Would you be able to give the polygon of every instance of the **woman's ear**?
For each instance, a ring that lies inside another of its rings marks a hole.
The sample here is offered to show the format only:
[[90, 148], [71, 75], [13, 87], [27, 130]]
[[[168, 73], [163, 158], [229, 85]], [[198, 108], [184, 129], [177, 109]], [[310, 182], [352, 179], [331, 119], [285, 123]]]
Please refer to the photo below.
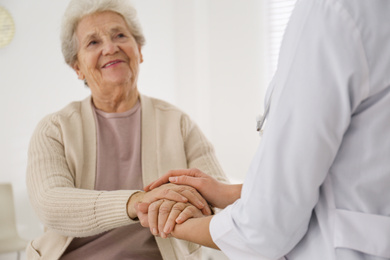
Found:
[[85, 79], [85, 77], [81, 70], [77, 61], [76, 61], [74, 65], [73, 64], [73, 69], [74, 69], [78, 76], [78, 79], [83, 80]]

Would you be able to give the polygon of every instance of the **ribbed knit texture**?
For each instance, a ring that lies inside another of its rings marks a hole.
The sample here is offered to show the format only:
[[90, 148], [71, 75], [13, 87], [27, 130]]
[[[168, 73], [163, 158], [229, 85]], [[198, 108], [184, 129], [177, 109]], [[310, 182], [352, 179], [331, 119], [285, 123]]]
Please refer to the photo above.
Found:
[[[128, 218], [126, 205], [129, 198], [136, 191], [132, 190], [104, 191], [94, 191], [96, 168], [96, 129], [91, 106], [91, 97], [83, 101], [72, 103], [60, 111], [44, 118], [38, 125], [32, 137], [28, 153], [27, 186], [32, 205], [45, 227], [46, 232], [43, 236], [33, 241], [27, 250], [27, 257], [33, 259], [40, 253], [44, 259], [58, 259], [71, 241], [68, 237], [83, 237], [93, 235], [136, 222]], [[163, 101], [141, 96], [142, 116], [142, 173], [145, 186], [171, 169], [197, 168], [223, 181], [228, 181], [216, 158], [212, 145], [208, 142], [195, 123], [185, 114], [175, 107]], [[164, 259], [200, 259], [199, 245], [171, 238], [167, 239], [156, 238], [159, 248]]]
[[65, 149], [60, 129], [54, 126], [58, 126], [58, 115], [54, 115], [49, 117], [38, 125], [30, 144], [27, 180], [29, 193], [34, 208], [38, 214], [42, 222], [49, 228], [54, 229], [62, 235], [76, 237], [89, 236], [121, 226], [132, 223], [127, 214], [126, 204], [129, 197], [134, 191], [112, 191], [106, 192], [81, 189], [75, 189], [73, 175], [69, 170], [64, 151]]

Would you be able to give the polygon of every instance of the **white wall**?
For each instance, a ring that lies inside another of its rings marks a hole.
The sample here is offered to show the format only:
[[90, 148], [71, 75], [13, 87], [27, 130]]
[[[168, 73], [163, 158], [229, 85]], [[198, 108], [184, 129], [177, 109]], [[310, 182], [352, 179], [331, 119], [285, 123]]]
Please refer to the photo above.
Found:
[[[139, 88], [142, 93], [166, 100], [178, 106], [191, 115], [214, 145], [222, 166], [230, 178], [235, 182], [242, 181], [260, 138], [255, 131], [255, 118], [262, 110], [264, 92], [262, 22], [262, 1], [254, 0], [239, 1], [231, 0], [133, 0], [137, 8], [147, 41], [143, 50], [144, 60], [139, 81]], [[35, 126], [42, 117], [61, 108], [73, 100], [80, 100], [90, 93], [77, 78], [75, 73], [65, 65], [60, 49], [59, 34], [61, 17], [69, 1], [35, 0], [20, 0], [16, 1], [0, 0], [0, 5], [4, 7], [13, 15], [16, 25], [16, 34], [10, 45], [0, 49], [0, 89], [2, 126], [0, 130], [0, 182], [12, 182], [14, 189], [18, 228], [21, 235], [27, 239], [35, 238], [41, 231], [39, 222], [29, 204], [25, 186], [25, 174], [28, 143]]]

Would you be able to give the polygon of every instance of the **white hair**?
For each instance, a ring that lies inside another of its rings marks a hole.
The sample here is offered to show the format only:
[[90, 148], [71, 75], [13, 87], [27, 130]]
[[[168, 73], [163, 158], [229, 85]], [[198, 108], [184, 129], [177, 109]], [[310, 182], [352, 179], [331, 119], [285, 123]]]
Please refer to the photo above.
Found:
[[111, 11], [117, 13], [123, 17], [138, 45], [142, 47], [145, 43], [145, 39], [137, 17], [137, 12], [133, 5], [127, 0], [71, 0], [64, 14], [62, 22], [61, 33], [61, 38], [62, 52], [66, 63], [72, 67], [77, 60], [78, 44], [76, 33], [77, 27], [81, 19], [88, 15], [106, 11]]

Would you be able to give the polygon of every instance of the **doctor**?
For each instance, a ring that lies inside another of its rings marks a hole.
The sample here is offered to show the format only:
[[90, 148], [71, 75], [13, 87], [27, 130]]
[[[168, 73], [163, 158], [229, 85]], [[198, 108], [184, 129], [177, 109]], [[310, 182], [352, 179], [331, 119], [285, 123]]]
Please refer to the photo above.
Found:
[[[152, 189], [165, 182], [190, 185], [196, 188], [212, 204], [226, 208], [215, 216], [191, 219], [175, 226], [164, 226], [163, 231], [177, 237], [220, 249], [231, 259], [268, 259], [309, 260], [317, 259], [332, 260], [379, 260], [390, 259], [390, 21], [390, 0], [367, 1], [345, 0], [299, 0], [287, 28], [280, 55], [279, 66], [270, 89], [271, 103], [262, 140], [248, 172], [243, 186], [222, 184], [198, 170], [171, 171], [145, 189]], [[145, 204], [140, 204], [137, 209], [145, 224], [157, 214], [151, 210], [146, 216]]]

